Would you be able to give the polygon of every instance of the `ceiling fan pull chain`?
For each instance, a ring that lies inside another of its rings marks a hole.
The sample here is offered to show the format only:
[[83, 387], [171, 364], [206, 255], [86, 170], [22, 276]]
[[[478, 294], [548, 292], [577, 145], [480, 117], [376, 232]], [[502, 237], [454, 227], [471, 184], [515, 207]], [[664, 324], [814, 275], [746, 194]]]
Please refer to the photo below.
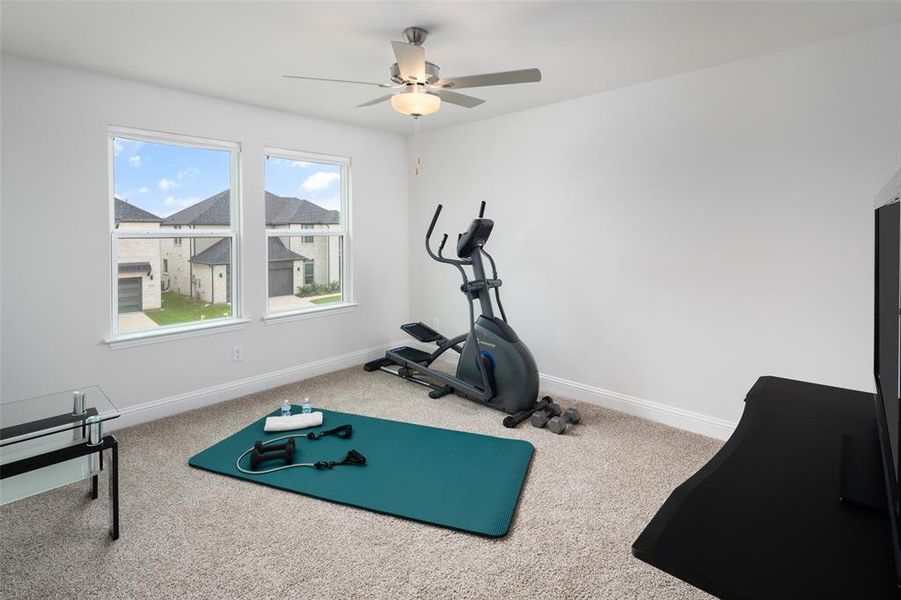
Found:
[[421, 157], [419, 153], [419, 141], [420, 125], [418, 116], [414, 116], [414, 142], [415, 160], [413, 172], [414, 177], [420, 175], [421, 169]]

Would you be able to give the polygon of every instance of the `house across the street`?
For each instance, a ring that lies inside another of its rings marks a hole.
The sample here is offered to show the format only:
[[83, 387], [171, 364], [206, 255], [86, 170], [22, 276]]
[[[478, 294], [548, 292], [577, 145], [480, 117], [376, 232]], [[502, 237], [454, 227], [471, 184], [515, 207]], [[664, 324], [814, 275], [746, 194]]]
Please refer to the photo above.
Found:
[[[178, 294], [209, 304], [231, 304], [231, 238], [191, 237], [191, 230], [229, 230], [230, 193], [226, 190], [164, 218], [155, 215], [117, 198], [115, 202], [115, 225], [120, 228], [173, 230], [175, 237], [156, 239], [126, 239], [119, 244], [118, 255], [119, 282], [118, 287], [119, 313], [135, 313], [163, 307], [162, 292]], [[307, 200], [265, 193], [266, 225], [267, 229], [310, 230], [310, 236], [269, 236], [267, 243], [268, 277], [268, 296], [284, 309], [310, 302], [298, 297], [340, 293], [342, 256], [340, 240], [337, 236], [321, 235], [322, 231], [340, 228], [340, 212], [324, 208]]]
[[[149, 309], [157, 309], [161, 307], [160, 264], [161, 256], [159, 239], [128, 239], [122, 241], [118, 246], [117, 262], [118, 266], [118, 303], [119, 313], [138, 312]], [[163, 219], [147, 211], [116, 198], [114, 204], [116, 228], [127, 229], [154, 230], [159, 228]]]

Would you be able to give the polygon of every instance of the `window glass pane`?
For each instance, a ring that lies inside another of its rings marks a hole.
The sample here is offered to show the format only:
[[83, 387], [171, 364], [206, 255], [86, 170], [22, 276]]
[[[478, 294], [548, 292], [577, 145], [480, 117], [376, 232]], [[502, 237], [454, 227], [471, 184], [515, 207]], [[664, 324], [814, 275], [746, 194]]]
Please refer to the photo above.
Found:
[[117, 272], [118, 332], [129, 332], [154, 329], [164, 326], [208, 321], [232, 316], [231, 238], [185, 238], [119, 239], [117, 243]]
[[230, 151], [191, 147], [116, 137], [113, 142], [114, 148], [113, 167], [114, 171], [115, 221], [117, 229], [154, 229], [176, 227], [214, 229], [231, 227], [230, 202]]
[[[343, 236], [308, 236], [268, 237], [268, 308], [270, 313], [301, 310], [341, 302], [343, 298]], [[309, 244], [305, 241], [307, 237], [313, 238]]]
[[341, 180], [341, 167], [337, 165], [301, 161], [268, 156], [265, 165], [266, 213], [266, 227], [272, 229], [339, 229], [341, 225], [341, 194], [343, 182]]

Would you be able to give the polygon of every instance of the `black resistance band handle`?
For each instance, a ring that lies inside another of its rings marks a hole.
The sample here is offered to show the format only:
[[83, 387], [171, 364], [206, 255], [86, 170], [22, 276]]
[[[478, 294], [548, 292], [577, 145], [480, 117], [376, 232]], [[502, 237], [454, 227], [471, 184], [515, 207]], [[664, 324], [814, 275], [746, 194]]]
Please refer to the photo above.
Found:
[[318, 432], [311, 432], [306, 435], [306, 439], [314, 441], [330, 435], [334, 435], [342, 439], [347, 439], [351, 437], [352, 433], [352, 425], [346, 424], [329, 430]]
[[313, 466], [318, 470], [331, 469], [336, 466], [362, 466], [366, 464], [366, 458], [361, 454], [355, 450], [350, 450], [344, 460], [339, 462], [333, 461], [324, 461], [316, 462]]

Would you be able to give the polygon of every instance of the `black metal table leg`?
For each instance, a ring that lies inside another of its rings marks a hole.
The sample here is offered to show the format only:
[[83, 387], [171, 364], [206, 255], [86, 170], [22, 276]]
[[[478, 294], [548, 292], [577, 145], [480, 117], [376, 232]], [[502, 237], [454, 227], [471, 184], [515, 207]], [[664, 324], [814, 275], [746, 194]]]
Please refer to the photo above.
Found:
[[109, 472], [110, 488], [110, 537], [115, 540], [119, 540], [119, 444], [113, 436], [109, 435], [104, 438], [104, 446], [109, 448], [110, 452], [110, 468]]
[[118, 444], [116, 439], [112, 436], [106, 436], [106, 441], [111, 453], [110, 467], [109, 476], [111, 516], [111, 524], [110, 535], [113, 540], [119, 539], [119, 503], [118, 452]]
[[92, 477], [91, 496], [92, 499], [98, 499], [98, 477], [99, 476], [95, 475]]

